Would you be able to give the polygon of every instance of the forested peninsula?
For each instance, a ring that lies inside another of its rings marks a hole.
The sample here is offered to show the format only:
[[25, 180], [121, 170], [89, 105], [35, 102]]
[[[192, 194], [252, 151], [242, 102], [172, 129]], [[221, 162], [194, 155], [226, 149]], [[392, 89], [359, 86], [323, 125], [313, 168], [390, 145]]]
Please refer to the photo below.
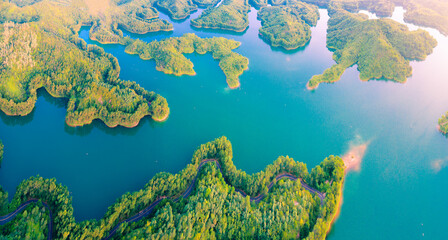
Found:
[[333, 58], [337, 63], [325, 71], [322, 75], [313, 76], [307, 85], [308, 89], [316, 89], [320, 83], [329, 83], [338, 81], [346, 69], [356, 64], [360, 73], [360, 80], [379, 79], [386, 79], [404, 83], [407, 78], [411, 76], [412, 70], [408, 60], [424, 60], [426, 56], [432, 53], [433, 49], [437, 44], [437, 41], [424, 30], [410, 31], [406, 26], [390, 19], [368, 19], [367, 15], [351, 13], [341, 8], [330, 9], [330, 19], [328, 23], [327, 38], [327, 47], [334, 52]]
[[282, 47], [288, 50], [291, 49], [295, 49], [303, 46], [311, 40], [311, 31], [310, 27], [316, 25], [319, 18], [319, 14], [317, 6], [304, 3], [293, 0], [292, 1], [288, 0], [286, 5], [262, 7], [258, 14], [258, 18], [261, 22], [262, 26], [259, 30], [260, 36], [267, 41], [274, 47]]
[[161, 71], [167, 74], [173, 74], [177, 76], [184, 75], [195, 75], [193, 68], [193, 63], [182, 54], [197, 52], [199, 54], [211, 53], [214, 59], [219, 60], [219, 65], [226, 77], [229, 88], [235, 88], [240, 86], [239, 77], [244, 70], [248, 69], [249, 60], [241, 55], [231, 51], [239, 46], [240, 42], [220, 37], [206, 38], [200, 38], [194, 34], [190, 33], [179, 37], [172, 37], [159, 41], [155, 41], [148, 43], [139, 40], [133, 41], [125, 49], [126, 53], [139, 55], [141, 59], [146, 60], [155, 59], [157, 70]]
[[[160, 173], [153, 178], [139, 191], [125, 194], [110, 207], [104, 217], [98, 221], [93, 220], [76, 223], [73, 214], [72, 200], [66, 187], [57, 183], [55, 179], [45, 179], [41, 177], [32, 177], [19, 185], [12, 201], [9, 205], [5, 191], [0, 192], [1, 214], [12, 212], [24, 203], [28, 204], [24, 210], [16, 215], [11, 221], [0, 227], [0, 234], [5, 237], [42, 239], [48, 232], [48, 224], [52, 228], [51, 237], [58, 239], [102, 239], [110, 236], [116, 239], [149, 239], [162, 237], [183, 239], [202, 238], [232, 239], [249, 238], [279, 238], [324, 239], [340, 203], [340, 197], [344, 176], [344, 162], [338, 157], [330, 156], [309, 173], [304, 163], [297, 162], [288, 157], [280, 157], [263, 171], [250, 175], [236, 168], [232, 160], [232, 146], [226, 138], [222, 137], [201, 146], [197, 149], [190, 164], [178, 174]], [[123, 221], [131, 217], [139, 221]], [[281, 175], [291, 176], [284, 181]]]

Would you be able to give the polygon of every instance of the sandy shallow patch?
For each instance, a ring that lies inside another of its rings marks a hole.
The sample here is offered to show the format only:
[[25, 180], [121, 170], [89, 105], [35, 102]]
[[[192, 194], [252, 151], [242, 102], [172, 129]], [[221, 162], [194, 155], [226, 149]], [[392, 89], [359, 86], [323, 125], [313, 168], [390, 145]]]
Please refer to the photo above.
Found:
[[360, 140], [360, 136], [356, 138], [358, 139], [350, 143], [350, 146], [348, 151], [342, 156], [342, 160], [344, 161], [346, 173], [350, 171], [360, 171], [362, 161], [364, 157], [367, 150], [368, 146], [370, 143], [370, 141], [364, 141]]
[[448, 166], [448, 159], [436, 159], [432, 161], [431, 162], [431, 167], [434, 172], [437, 173], [444, 168]]

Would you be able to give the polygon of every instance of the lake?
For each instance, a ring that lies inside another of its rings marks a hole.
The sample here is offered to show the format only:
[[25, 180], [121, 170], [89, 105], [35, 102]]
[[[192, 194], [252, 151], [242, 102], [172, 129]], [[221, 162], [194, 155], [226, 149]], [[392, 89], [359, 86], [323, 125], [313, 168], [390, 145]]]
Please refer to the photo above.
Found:
[[[156, 91], [167, 99], [171, 112], [167, 122], [157, 123], [146, 117], [136, 128], [130, 129], [119, 127], [111, 129], [98, 120], [86, 127], [72, 128], [65, 124], [66, 100], [52, 98], [44, 90], [40, 90], [35, 110], [27, 117], [9, 117], [0, 112], [0, 136], [5, 146], [4, 160], [0, 172], [0, 183], [12, 196], [21, 181], [37, 174], [46, 178], [55, 178], [61, 183], [67, 186], [73, 198], [74, 212], [77, 221], [102, 217], [110, 205], [125, 192], [141, 189], [158, 171], [176, 173], [188, 164], [196, 147], [223, 135], [227, 136], [233, 145], [235, 166], [250, 173], [259, 172], [281, 155], [287, 155], [307, 164], [309, 170], [330, 155], [343, 155], [354, 144], [370, 142], [359, 172], [350, 172], [346, 178], [341, 213], [327, 239], [447, 239], [448, 215], [448, 167], [448, 139], [435, 128], [439, 117], [448, 110], [448, 39], [434, 30], [429, 30], [440, 44], [424, 62], [412, 62], [413, 76], [404, 84], [381, 80], [360, 81], [356, 66], [347, 70], [339, 82], [332, 84], [321, 84], [316, 91], [307, 91], [306, 84], [311, 77], [322, 72], [333, 64], [332, 54], [326, 47], [327, 11], [322, 8], [319, 22], [312, 30], [312, 41], [300, 50], [288, 51], [271, 47], [258, 36], [260, 22], [256, 19], [257, 11], [253, 8], [249, 15], [251, 25], [246, 32], [237, 34], [219, 31], [206, 31], [190, 27], [189, 20], [173, 22], [174, 32], [142, 35], [127, 34], [134, 38], [150, 41], [192, 32], [201, 37], [221, 36], [241, 41], [241, 46], [235, 50], [250, 59], [249, 69], [240, 77], [241, 87], [234, 90], [228, 89], [223, 72], [211, 55], [188, 54], [198, 75], [177, 77], [156, 71], [154, 61], [142, 61], [137, 56], [124, 53], [124, 47], [119, 45], [101, 45], [88, 39], [89, 28], [83, 26], [79, 36], [91, 44], [97, 44], [119, 59], [122, 79], [135, 81], [148, 90]], [[397, 8], [393, 18], [402, 22], [403, 8]], [[190, 17], [195, 18], [200, 14], [200, 10]], [[440, 168], [435, 168], [435, 163], [440, 163]], [[161, 18], [170, 19], [162, 13]]]

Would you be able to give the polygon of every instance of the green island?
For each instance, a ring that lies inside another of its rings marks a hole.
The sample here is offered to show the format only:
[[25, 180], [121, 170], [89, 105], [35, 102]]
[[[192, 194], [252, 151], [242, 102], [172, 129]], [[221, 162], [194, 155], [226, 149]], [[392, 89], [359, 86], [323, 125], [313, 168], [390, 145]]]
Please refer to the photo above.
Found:
[[[5, 2], [0, 3], [2, 16], [1, 22], [12, 21], [16, 23], [30, 22], [32, 19], [25, 21], [18, 21], [11, 17], [4, 17], [9, 15], [22, 17], [27, 16], [33, 17], [41, 22], [45, 22], [42, 26], [54, 29], [64, 27], [74, 31], [78, 30], [81, 25], [92, 26], [89, 34], [91, 39], [103, 43], [119, 43], [123, 36], [122, 29], [133, 33], [144, 34], [149, 32], [166, 31], [172, 31], [173, 27], [171, 23], [158, 17], [158, 12], [153, 6], [152, 2], [147, 0], [117, 1], [104, 0], [106, 1], [90, 0], [54, 1], [42, 0], [44, 1], [11, 1], [11, 3]], [[21, 3], [22, 8], [17, 8], [13, 3]]]
[[179, 37], [173, 37], [158, 41], [147, 43], [140, 40], [130, 41], [125, 50], [127, 54], [138, 54], [141, 59], [146, 60], [155, 59], [157, 70], [161, 71], [167, 74], [173, 74], [177, 76], [184, 75], [195, 75], [193, 68], [193, 63], [182, 54], [195, 52], [199, 54], [204, 54], [208, 52], [212, 53], [213, 58], [219, 60], [219, 65], [225, 75], [229, 88], [236, 88], [240, 86], [239, 77], [248, 67], [249, 61], [246, 57], [231, 51], [239, 46], [240, 42], [220, 37], [206, 38], [200, 38], [194, 34], [190, 33]]
[[257, 17], [261, 22], [262, 26], [259, 30], [259, 34], [273, 46], [276, 47], [282, 47], [288, 50], [302, 47], [311, 40], [311, 31], [310, 27], [316, 25], [319, 18], [319, 14], [317, 6], [295, 1], [289, 2], [285, 5], [281, 6], [275, 6], [263, 7], [258, 13]]
[[[11, 15], [3, 16], [4, 21], [0, 26], [1, 37], [0, 50], [0, 73], [2, 77], [0, 81], [0, 109], [8, 115], [16, 115], [23, 116], [29, 114], [34, 108], [37, 97], [37, 89], [44, 88], [52, 97], [64, 98], [68, 99], [67, 108], [66, 123], [71, 126], [80, 126], [89, 124], [95, 119], [99, 119], [110, 127], [120, 126], [135, 127], [144, 116], [151, 116], [154, 120], [162, 121], [168, 117], [169, 110], [166, 100], [159, 95], [144, 89], [134, 82], [124, 81], [119, 78], [120, 69], [117, 59], [99, 47], [92, 45], [88, 45], [76, 35], [78, 30], [63, 14], [56, 11], [48, 16], [41, 16], [40, 12], [27, 9], [23, 10], [4, 2], [0, 4], [0, 9], [10, 11]], [[48, 15], [51, 11], [42, 11]], [[51, 10], [51, 4], [46, 2]]]
[[87, 7], [89, 10], [89, 15], [86, 19], [84, 18], [78, 19], [78, 16], [73, 17], [78, 21], [82, 21], [84, 25], [91, 25], [92, 27], [89, 35], [91, 39], [104, 44], [109, 43], [120, 43], [123, 36], [121, 29], [134, 33], [143, 34], [150, 32], [167, 31], [172, 31], [173, 27], [172, 24], [165, 20], [159, 18], [157, 10], [153, 7], [151, 1], [145, 0], [126, 1], [122, 4], [118, 4], [113, 1], [105, 1], [104, 3], [93, 0], [86, 0]]
[[198, 28], [208, 28], [226, 30], [238, 32], [243, 32], [249, 26], [248, 13], [250, 9], [250, 6], [247, 0], [223, 0], [221, 4], [217, 7], [212, 7], [205, 9], [199, 17], [191, 20], [191, 25]]
[[157, 7], [162, 9], [168, 12], [172, 18], [178, 20], [187, 18], [190, 14], [198, 9], [197, 5], [191, 0], [157, 0], [156, 3]]
[[438, 124], [439, 124], [438, 127], [441, 132], [446, 135], [448, 134], [448, 113], [447, 111], [446, 115], [443, 116], [439, 119]]
[[[141, 239], [178, 238], [182, 239], [203, 238], [229, 239], [242, 238], [280, 238], [325, 239], [340, 204], [341, 189], [344, 178], [344, 164], [341, 158], [330, 156], [308, 173], [306, 165], [287, 157], [280, 157], [263, 171], [250, 175], [236, 168], [232, 160], [232, 146], [225, 136], [198, 147], [191, 162], [187, 167], [177, 174], [159, 173], [148, 182], [143, 189], [132, 193], [126, 193], [114, 203], [100, 221], [90, 220], [77, 223], [73, 216], [72, 200], [66, 187], [57, 183], [55, 179], [45, 179], [38, 176], [25, 180], [19, 185], [11, 203], [7, 202], [7, 193], [0, 191], [1, 213], [12, 212], [22, 206], [22, 212], [14, 214], [14, 219], [0, 227], [0, 234], [4, 237], [43, 239], [46, 234], [57, 239], [107, 239], [111, 237], [115, 239]], [[277, 180], [276, 176], [281, 175], [294, 176], [296, 180]], [[131, 217], [139, 221], [122, 221]], [[187, 197], [179, 193], [192, 193]], [[52, 229], [51, 233], [46, 232], [48, 228]], [[207, 158], [215, 161], [205, 162]], [[151, 206], [150, 214], [146, 209]], [[22, 205], [28, 201], [29, 205]]]
[[408, 60], [424, 60], [426, 56], [432, 53], [433, 49], [437, 44], [437, 41], [424, 30], [410, 31], [405, 25], [398, 23], [390, 19], [383, 19], [369, 20], [367, 16], [363, 14], [354, 14], [342, 9], [331, 9], [330, 19], [328, 23], [327, 38], [327, 47], [334, 52], [333, 59], [337, 63], [325, 71], [322, 75], [313, 76], [307, 85], [307, 89], [314, 89], [318, 87], [320, 83], [330, 83], [338, 81], [347, 68], [357, 64], [360, 75], [360, 79], [364, 81], [372, 79], [386, 79], [403, 83], [413, 72]]

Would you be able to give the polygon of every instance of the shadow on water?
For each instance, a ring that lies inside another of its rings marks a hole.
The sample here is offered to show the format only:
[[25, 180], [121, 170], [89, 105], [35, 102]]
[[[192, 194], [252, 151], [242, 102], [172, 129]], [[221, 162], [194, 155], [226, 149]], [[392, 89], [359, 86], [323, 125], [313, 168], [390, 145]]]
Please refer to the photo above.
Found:
[[162, 127], [166, 122], [160, 122], [154, 121], [150, 116], [146, 116], [140, 120], [139, 124], [135, 127], [131, 128], [127, 128], [122, 126], [118, 126], [113, 128], [108, 127], [104, 122], [98, 119], [93, 120], [91, 124], [83, 126], [77, 127], [72, 127], [66, 124], [65, 123], [64, 130], [68, 134], [82, 137], [87, 136], [91, 133], [94, 128], [98, 129], [108, 135], [115, 136], [119, 135], [128, 136], [135, 136], [138, 132], [144, 125], [149, 124], [153, 128], [157, 128]]
[[[1, 119], [6, 125], [11, 126], [23, 126], [31, 122], [34, 118], [35, 111], [38, 106], [34, 106], [34, 107], [30, 114], [29, 114], [25, 116], [9, 116], [2, 111], [0, 111], [0, 117]], [[55, 98], [50, 95], [44, 88], [41, 88], [37, 90], [37, 97], [38, 99], [42, 97], [48, 102], [54, 105], [59, 108], [65, 108], [67, 104], [68, 100], [64, 98]]]
[[34, 119], [35, 109], [36, 108], [34, 108], [31, 113], [25, 116], [10, 116], [6, 115], [3, 111], [0, 111], [0, 117], [3, 123], [4, 123], [9, 126], [23, 126], [29, 123]]
[[224, 34], [237, 36], [241, 36], [243, 35], [249, 30], [250, 26], [247, 27], [244, 31], [240, 32], [233, 31], [229, 30], [216, 29], [210, 28], [200, 28], [190, 25], [191, 29], [195, 30], [193, 31], [208, 33]]
[[37, 96], [38, 98], [43, 97], [45, 100], [46, 101], [54, 105], [59, 108], [66, 108], [66, 107], [68, 103], [68, 99], [66, 98], [57, 98], [50, 95], [45, 88], [41, 88], [37, 90]]
[[[375, 79], [377, 78], [372, 78], [374, 79], [364, 80], [359, 80], [361, 81], [368, 82], [377, 81], [387, 83], [403, 84], [406, 84], [406, 82], [403, 82], [396, 81], [391, 79], [381, 78]], [[407, 81], [409, 79], [405, 80]]]

